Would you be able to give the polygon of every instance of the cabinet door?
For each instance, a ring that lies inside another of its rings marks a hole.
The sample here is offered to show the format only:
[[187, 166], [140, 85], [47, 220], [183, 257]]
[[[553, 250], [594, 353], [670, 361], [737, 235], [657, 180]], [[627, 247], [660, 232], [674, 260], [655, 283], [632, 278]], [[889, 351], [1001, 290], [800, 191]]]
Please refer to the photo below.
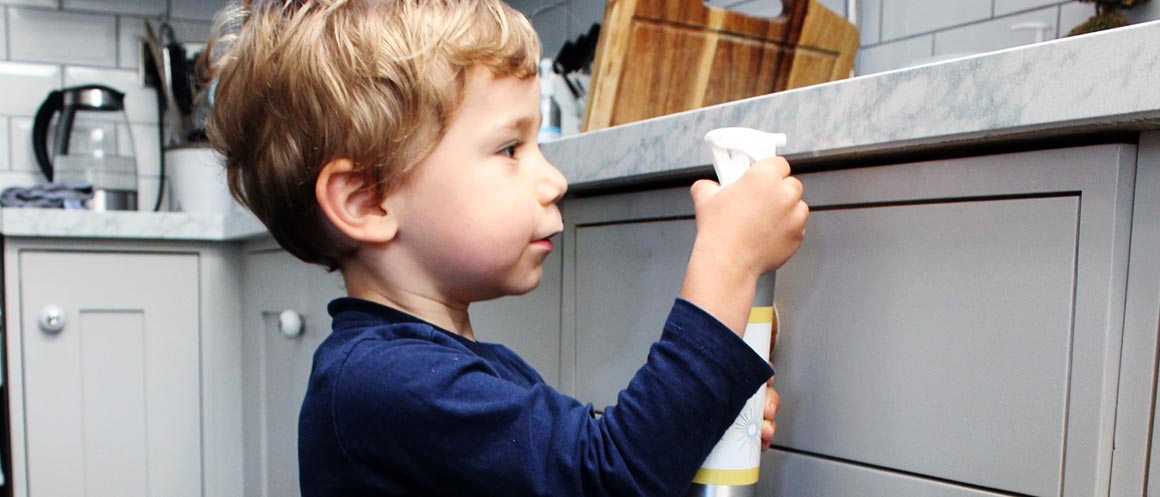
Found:
[[[245, 254], [243, 284], [245, 299], [244, 314], [245, 381], [246, 473], [246, 496], [285, 497], [298, 495], [297, 421], [312, 365], [313, 353], [330, 332], [330, 320], [326, 307], [330, 300], [345, 294], [339, 273], [328, 273], [319, 266], [306, 264], [277, 248], [249, 248]], [[300, 315], [304, 324], [301, 334], [289, 337], [280, 327], [279, 314], [288, 310]]]
[[[31, 496], [165, 496], [201, 496], [198, 257], [192, 254], [28, 252], [19, 254], [23, 352], [28, 485]], [[37, 323], [43, 311], [51, 306], [59, 308], [65, 318], [60, 331], [47, 331]]]
[[[802, 495], [814, 492], [818, 481], [857, 474], [879, 491], [861, 494], [856, 485], [832, 486], [828, 495], [912, 495], [925, 481], [930, 495], [971, 495], [943, 484], [961, 483], [978, 492], [1076, 496], [1108, 493], [1120, 352], [1135, 149], [1127, 145], [1100, 146], [801, 174], [812, 212], [801, 251], [777, 273], [775, 298], [782, 313], [773, 358], [782, 405], [775, 444], [762, 469], [763, 495]], [[687, 188], [577, 199], [566, 206], [564, 358], [576, 359], [567, 365], [565, 386], [583, 401], [609, 405], [644, 361], [648, 345], [658, 337], [665, 312], [679, 288], [694, 235]]]

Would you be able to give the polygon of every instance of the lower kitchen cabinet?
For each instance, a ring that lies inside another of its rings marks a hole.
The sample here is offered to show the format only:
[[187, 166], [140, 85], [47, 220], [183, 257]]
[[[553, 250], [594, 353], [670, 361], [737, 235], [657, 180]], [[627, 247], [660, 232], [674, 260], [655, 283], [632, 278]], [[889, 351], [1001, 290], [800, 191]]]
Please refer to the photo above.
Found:
[[201, 250], [161, 246], [127, 248], [115, 244], [8, 240], [5, 245], [5, 285], [8, 385], [10, 389], [13, 459], [8, 477], [16, 496], [167, 496], [238, 495], [241, 486], [240, 415], [240, 389], [237, 385], [237, 344], [230, 341], [238, 326], [216, 326], [236, 319], [236, 308], [217, 302], [237, 293], [229, 288], [216, 289], [214, 297], [201, 293], [207, 285], [220, 286], [232, 259], [212, 249]]
[[[781, 315], [773, 359], [782, 401], [774, 450], [765, 454], [760, 485], [761, 495], [889, 496], [894, 495], [1108, 495], [1111, 478], [1113, 437], [1148, 434], [1143, 423], [1120, 427], [1116, 422], [1117, 400], [1137, 152], [1133, 143], [1083, 147], [800, 174], [812, 212], [801, 251], [776, 274], [775, 298]], [[695, 231], [687, 188], [576, 198], [565, 205], [562, 388], [599, 408], [610, 404], [643, 362], [679, 289]]]
[[330, 332], [330, 318], [326, 308], [328, 301], [346, 294], [339, 273], [328, 273], [320, 266], [303, 263], [278, 247], [269, 239], [247, 243], [244, 247], [242, 281], [244, 300], [244, 364], [246, 456], [246, 495], [250, 497], [288, 497], [298, 495], [297, 420], [312, 365], [313, 352]]

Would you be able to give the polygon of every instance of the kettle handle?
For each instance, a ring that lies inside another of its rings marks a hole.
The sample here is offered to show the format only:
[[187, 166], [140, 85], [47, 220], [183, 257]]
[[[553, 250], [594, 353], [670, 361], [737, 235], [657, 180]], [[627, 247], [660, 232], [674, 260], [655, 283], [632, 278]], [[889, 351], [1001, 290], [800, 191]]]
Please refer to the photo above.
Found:
[[53, 182], [53, 167], [48, 152], [48, 146], [47, 141], [48, 129], [52, 116], [63, 108], [63, 92], [59, 90], [53, 90], [37, 110], [34, 122], [32, 139], [34, 152], [41, 171], [49, 182]]

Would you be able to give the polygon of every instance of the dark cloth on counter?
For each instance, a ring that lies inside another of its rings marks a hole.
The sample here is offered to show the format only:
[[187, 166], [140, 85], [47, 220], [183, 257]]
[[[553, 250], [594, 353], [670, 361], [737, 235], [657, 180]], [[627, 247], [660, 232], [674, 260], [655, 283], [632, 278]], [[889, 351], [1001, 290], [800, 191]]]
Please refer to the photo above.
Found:
[[680, 496], [687, 488], [700, 465], [752, 394], [772, 375], [771, 367], [719, 321], [689, 302], [678, 299], [672, 307], [660, 340], [652, 346], [646, 363], [603, 416], [595, 417], [593, 408], [553, 389], [524, 361], [503, 345], [474, 342], [394, 309], [358, 299], [341, 298], [329, 303], [334, 332], [318, 347], [299, 421], [300, 483], [303, 497], [374, 496]]
[[93, 198], [94, 194], [93, 186], [87, 183], [71, 180], [63, 180], [58, 182], [27, 187], [9, 187], [0, 194], [0, 206], [9, 207], [84, 209], [85, 203]]

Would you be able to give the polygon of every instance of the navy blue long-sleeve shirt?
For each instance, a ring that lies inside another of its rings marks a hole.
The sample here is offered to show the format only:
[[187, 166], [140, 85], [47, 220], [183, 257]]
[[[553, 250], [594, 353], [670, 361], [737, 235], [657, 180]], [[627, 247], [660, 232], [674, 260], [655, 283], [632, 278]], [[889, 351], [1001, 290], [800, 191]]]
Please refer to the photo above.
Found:
[[687, 488], [698, 467], [748, 399], [772, 374], [771, 368], [722, 323], [687, 301], [677, 300], [645, 364], [602, 417], [593, 416], [593, 408], [554, 390], [525, 362], [504, 346], [471, 341], [397, 310], [363, 300], [342, 297], [330, 303], [334, 331], [318, 348], [299, 421], [300, 482], [303, 497], [374, 496], [678, 496]]

